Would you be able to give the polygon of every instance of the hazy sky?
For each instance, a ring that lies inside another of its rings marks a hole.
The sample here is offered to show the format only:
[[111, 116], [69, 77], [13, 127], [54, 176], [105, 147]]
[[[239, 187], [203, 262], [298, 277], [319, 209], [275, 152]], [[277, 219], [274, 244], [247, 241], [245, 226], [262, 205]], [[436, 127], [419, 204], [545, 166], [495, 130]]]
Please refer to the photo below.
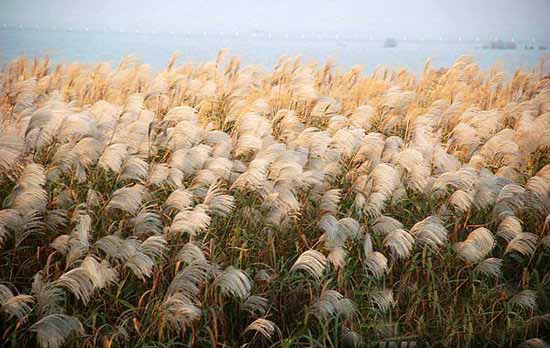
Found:
[[478, 36], [482, 39], [496, 37], [520, 40], [530, 38], [546, 41], [550, 40], [550, 0], [354, 0], [201, 0], [193, 1], [171, 0], [0, 0], [0, 23], [8, 25], [40, 26], [45, 27], [102, 29], [106, 27], [114, 29], [167, 32], [232, 32], [236, 31], [245, 32], [255, 29], [283, 33], [320, 33], [382, 37], [391, 36], [415, 38], [474, 38]]

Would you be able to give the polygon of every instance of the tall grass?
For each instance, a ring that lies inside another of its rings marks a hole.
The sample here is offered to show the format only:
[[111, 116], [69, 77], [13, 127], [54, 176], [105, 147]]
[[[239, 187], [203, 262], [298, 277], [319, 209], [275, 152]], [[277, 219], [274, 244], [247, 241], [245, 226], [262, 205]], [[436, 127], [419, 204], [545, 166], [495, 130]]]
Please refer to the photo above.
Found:
[[272, 70], [242, 65], [222, 50], [214, 62], [178, 65], [175, 54], [164, 70], [157, 72], [129, 57], [117, 65], [51, 64], [47, 57], [30, 61], [24, 56], [3, 67], [0, 76], [0, 340], [2, 346], [81, 347], [444, 347], [548, 347], [550, 325], [550, 78], [541, 70], [520, 71], [507, 79], [497, 68], [482, 72], [470, 58], [462, 57], [449, 69], [433, 69], [428, 62], [420, 77], [409, 72], [380, 69], [365, 75], [358, 66], [344, 72], [331, 64], [303, 64], [299, 58], [282, 58]]

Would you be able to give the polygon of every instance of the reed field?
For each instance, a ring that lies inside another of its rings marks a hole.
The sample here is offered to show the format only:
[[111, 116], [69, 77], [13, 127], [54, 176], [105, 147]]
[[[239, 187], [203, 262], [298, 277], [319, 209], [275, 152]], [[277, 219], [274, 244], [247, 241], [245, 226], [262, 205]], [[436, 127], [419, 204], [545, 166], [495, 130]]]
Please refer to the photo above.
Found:
[[29, 59], [23, 56], [3, 66], [0, 75], [0, 347], [9, 347], [449, 347], [549, 347], [550, 337], [550, 77], [545, 66], [507, 76], [496, 67], [483, 72], [470, 57], [461, 57], [448, 69], [431, 68], [429, 61], [420, 74], [381, 68], [365, 74], [359, 66], [344, 71], [331, 63], [304, 63], [298, 58], [281, 58], [273, 69], [241, 65], [239, 59], [222, 50], [213, 62], [180, 64], [177, 54], [158, 72], [130, 57], [118, 65], [52, 64], [47, 57]]

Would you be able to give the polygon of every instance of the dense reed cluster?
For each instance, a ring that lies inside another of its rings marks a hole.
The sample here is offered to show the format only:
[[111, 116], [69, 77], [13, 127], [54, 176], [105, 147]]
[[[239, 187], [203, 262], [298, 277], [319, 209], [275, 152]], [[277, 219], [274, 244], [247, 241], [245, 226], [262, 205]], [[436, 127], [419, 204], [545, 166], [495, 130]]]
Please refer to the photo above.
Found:
[[241, 65], [237, 58], [225, 59], [223, 50], [212, 63], [178, 65], [174, 55], [164, 70], [156, 72], [130, 58], [118, 65], [50, 64], [48, 58], [29, 60], [23, 57], [3, 66], [0, 76], [0, 336], [1, 347], [322, 347], [502, 347], [507, 346], [546, 347], [550, 336], [550, 79], [541, 70], [519, 71], [507, 79], [497, 68], [483, 72], [466, 56], [447, 69], [431, 69], [429, 62], [419, 77], [408, 72], [380, 69], [364, 75], [359, 66], [345, 72], [327, 64], [304, 64], [298, 59], [282, 58], [273, 70]]

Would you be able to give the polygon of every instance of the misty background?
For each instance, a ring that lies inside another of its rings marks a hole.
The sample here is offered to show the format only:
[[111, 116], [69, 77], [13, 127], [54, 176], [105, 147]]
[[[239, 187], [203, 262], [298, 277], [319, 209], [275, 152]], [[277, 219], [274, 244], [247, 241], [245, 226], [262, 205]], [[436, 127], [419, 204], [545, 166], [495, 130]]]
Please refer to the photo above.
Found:
[[[240, 0], [227, 1], [215, 0], [192, 1], [162, 0], [120, 0], [116, 1], [96, 0], [0, 0], [0, 63], [22, 54], [50, 54], [54, 60], [94, 62], [101, 60], [115, 61], [125, 55], [133, 53], [145, 62], [157, 67], [165, 63], [170, 53], [178, 50], [184, 52], [184, 58], [202, 60], [211, 59], [222, 46], [254, 63], [272, 65], [281, 54], [293, 55], [300, 54], [308, 58], [323, 60], [329, 56], [344, 65], [364, 64], [370, 69], [380, 64], [406, 67], [417, 71], [428, 58], [433, 58], [436, 64], [449, 65], [462, 54], [473, 54], [482, 66], [488, 66], [499, 60], [509, 69], [534, 66], [547, 53], [538, 50], [530, 51], [521, 49], [510, 51], [480, 50], [481, 43], [499, 39], [544, 46], [550, 40], [550, 0], [414, 0], [406, 1], [296, 0], [292, 1]], [[399, 42], [398, 47], [391, 50], [383, 49], [380, 43], [371, 42], [394, 36]], [[437, 41], [437, 46], [426, 44]]]
[[259, 30], [276, 33], [317, 33], [370, 36], [381, 38], [388, 36], [402, 37], [407, 36], [412, 39], [429, 38], [459, 39], [494, 38], [525, 40], [529, 39], [544, 40], [550, 38], [550, 0], [544, 0], [420, 0], [402, 1], [392, 0], [378, 1], [322, 0], [280, 0], [276, 1], [258, 0], [234, 0], [230, 1], [214, 0], [193, 1], [163, 0], [119, 0], [115, 1], [97, 0], [1, 0], [0, 5], [0, 23], [13, 26], [17, 25], [98, 30], [115, 30], [153, 32], [226, 32]]

